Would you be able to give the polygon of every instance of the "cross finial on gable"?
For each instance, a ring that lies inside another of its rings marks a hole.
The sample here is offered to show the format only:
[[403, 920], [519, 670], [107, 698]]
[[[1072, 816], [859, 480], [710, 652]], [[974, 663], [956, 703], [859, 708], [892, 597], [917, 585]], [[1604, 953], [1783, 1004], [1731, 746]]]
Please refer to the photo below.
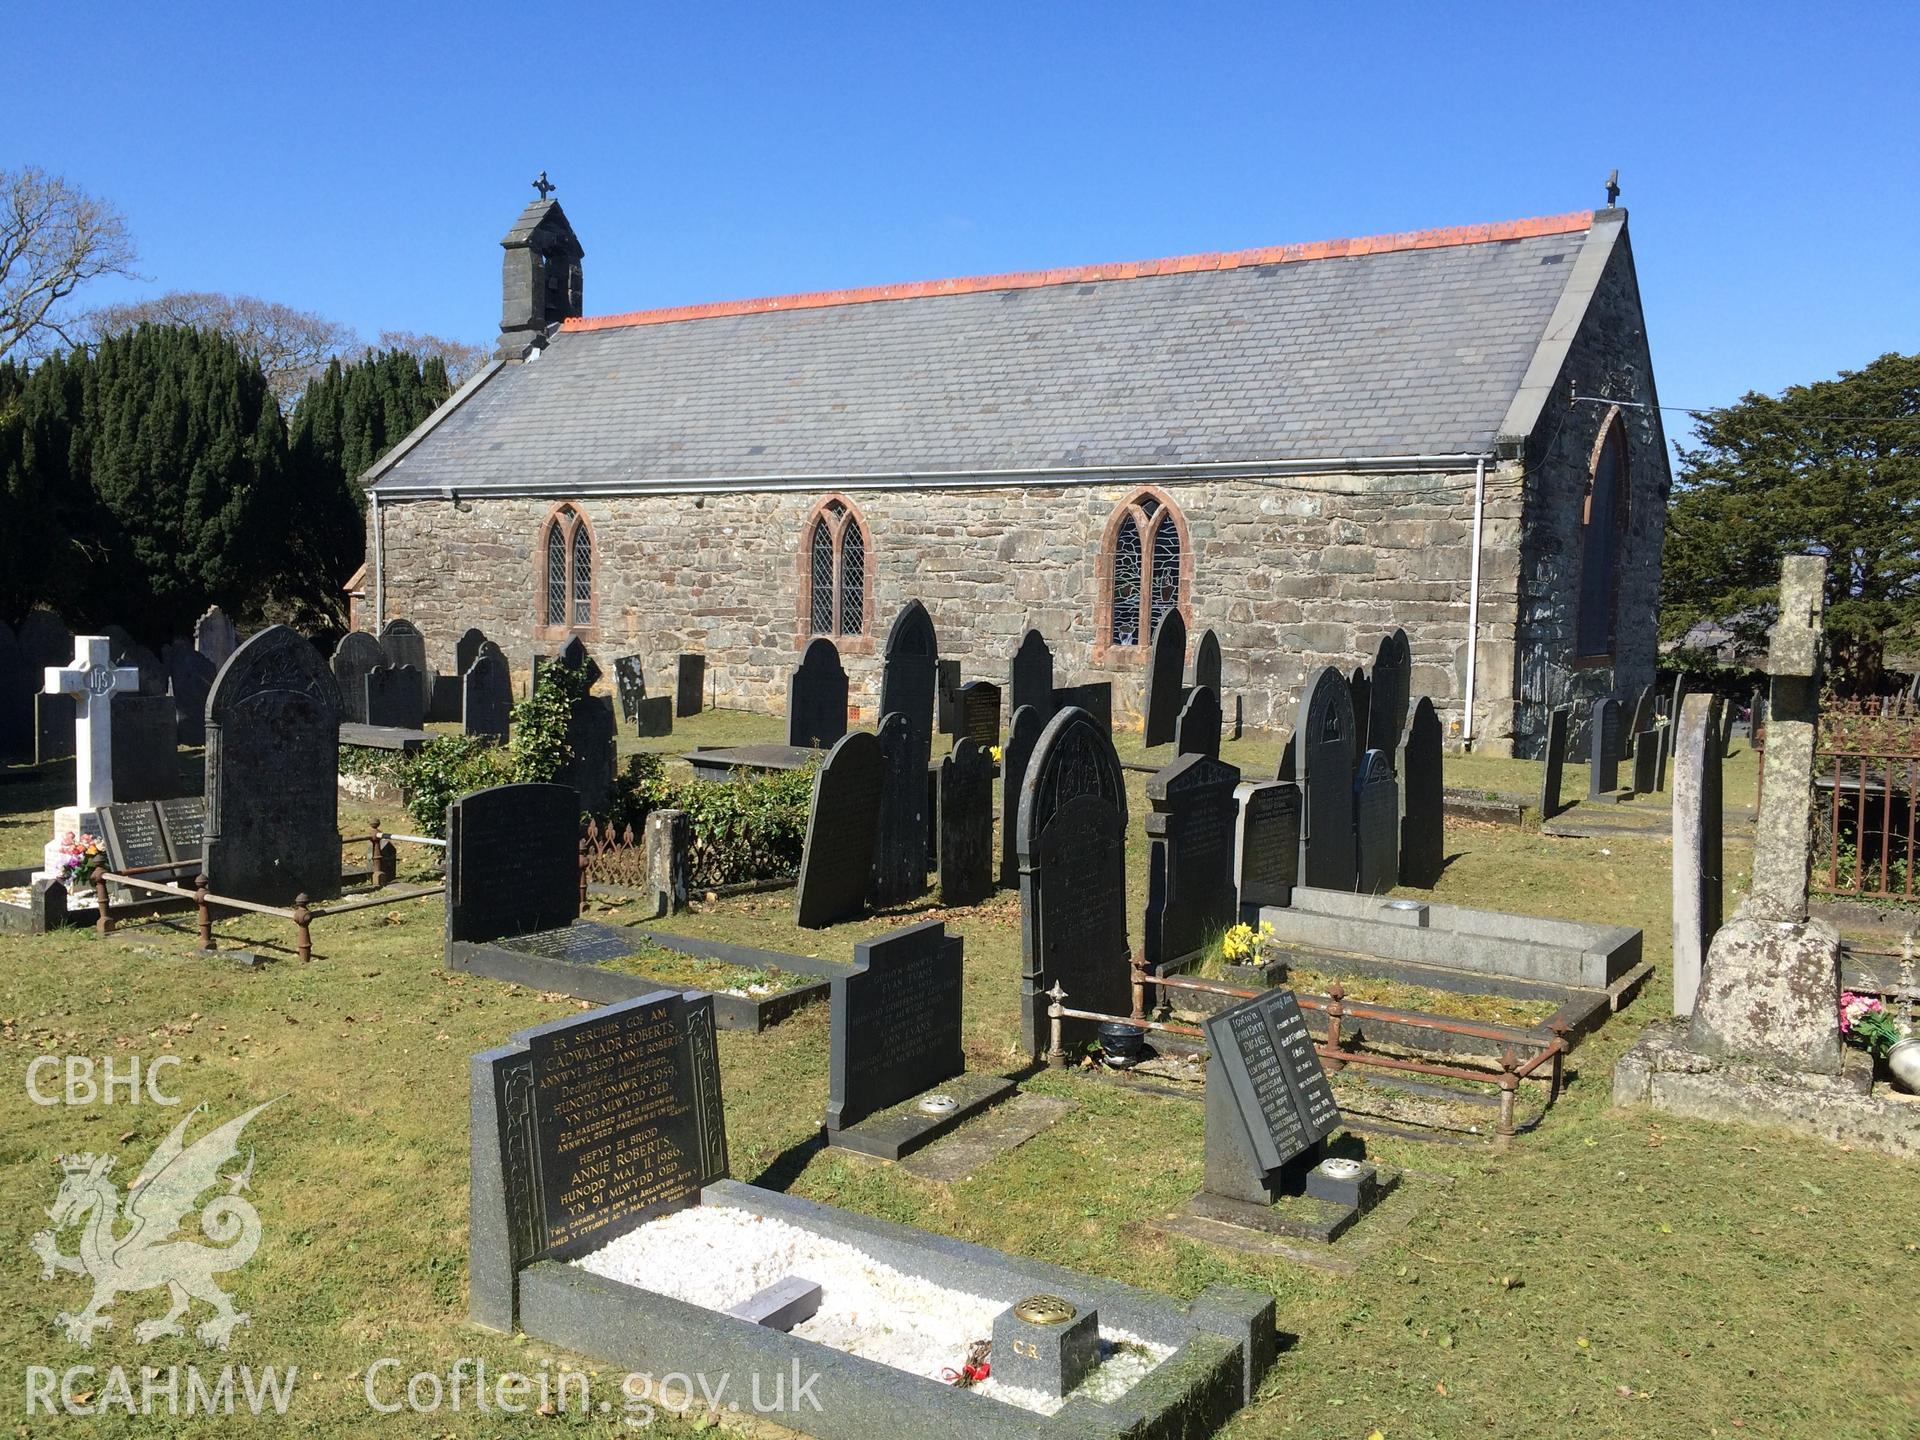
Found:
[[531, 182], [543, 201], [557, 191], [557, 186], [549, 182], [547, 174], [543, 169], [535, 181]]
[[1616, 166], [1610, 173], [1606, 185], [1607, 204], [1609, 209], [1614, 208], [1621, 191], [1619, 183], [1619, 172]]

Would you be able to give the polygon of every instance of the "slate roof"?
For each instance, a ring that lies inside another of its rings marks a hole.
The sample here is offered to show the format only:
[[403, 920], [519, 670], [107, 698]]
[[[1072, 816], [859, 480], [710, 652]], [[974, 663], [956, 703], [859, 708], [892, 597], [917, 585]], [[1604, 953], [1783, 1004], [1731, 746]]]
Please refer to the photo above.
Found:
[[1223, 255], [733, 303], [567, 321], [537, 359], [498, 367], [446, 406], [368, 477], [386, 492], [433, 488], [569, 491], [666, 481], [745, 483], [753, 478], [894, 476], [1488, 452], [1594, 225], [1591, 212], [1546, 219]]

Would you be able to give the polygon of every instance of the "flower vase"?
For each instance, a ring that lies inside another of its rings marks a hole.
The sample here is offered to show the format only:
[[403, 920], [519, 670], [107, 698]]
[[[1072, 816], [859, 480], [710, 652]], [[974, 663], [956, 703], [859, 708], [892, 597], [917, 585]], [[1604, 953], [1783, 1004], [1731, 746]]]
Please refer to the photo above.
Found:
[[1920, 1037], [1908, 1037], [1897, 1042], [1887, 1051], [1886, 1062], [1896, 1085], [1910, 1093], [1920, 1093]]

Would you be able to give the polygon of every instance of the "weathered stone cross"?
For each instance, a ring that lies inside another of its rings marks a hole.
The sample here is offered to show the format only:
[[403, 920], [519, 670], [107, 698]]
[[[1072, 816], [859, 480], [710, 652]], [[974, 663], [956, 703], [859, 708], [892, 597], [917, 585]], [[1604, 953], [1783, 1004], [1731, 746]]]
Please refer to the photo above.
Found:
[[1821, 556], [1793, 556], [1783, 562], [1778, 620], [1769, 635], [1770, 706], [1765, 769], [1758, 811], [1752, 879], [1747, 908], [1757, 919], [1798, 922], [1807, 916], [1813, 762], [1818, 728], [1818, 658], [1826, 562]]
[[136, 668], [112, 666], [109, 639], [96, 636], [78, 636], [72, 666], [45, 668], [45, 693], [74, 695], [76, 702], [76, 807], [83, 812], [97, 810], [113, 802], [111, 746], [111, 703], [114, 693], [137, 690], [140, 675]]

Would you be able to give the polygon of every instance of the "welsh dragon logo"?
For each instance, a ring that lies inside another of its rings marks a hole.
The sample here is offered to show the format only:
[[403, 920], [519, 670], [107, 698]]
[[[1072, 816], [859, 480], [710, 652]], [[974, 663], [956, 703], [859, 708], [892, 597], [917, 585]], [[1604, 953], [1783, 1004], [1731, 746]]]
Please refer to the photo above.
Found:
[[[252, 1321], [215, 1282], [215, 1275], [243, 1266], [257, 1250], [261, 1232], [258, 1213], [240, 1193], [250, 1188], [252, 1153], [244, 1168], [222, 1176], [219, 1168], [237, 1156], [241, 1132], [272, 1100], [245, 1112], [187, 1145], [184, 1134], [206, 1105], [192, 1110], [154, 1151], [128, 1191], [123, 1215], [121, 1194], [108, 1178], [115, 1158], [88, 1153], [62, 1157], [63, 1182], [48, 1213], [54, 1227], [36, 1233], [29, 1244], [42, 1263], [43, 1281], [63, 1271], [91, 1276], [94, 1288], [90, 1301], [78, 1314], [62, 1311], [55, 1319], [70, 1341], [89, 1346], [94, 1331], [114, 1323], [106, 1310], [119, 1294], [166, 1286], [171, 1300], [166, 1315], [138, 1322], [132, 1333], [140, 1344], [184, 1333], [181, 1319], [196, 1298], [212, 1306], [216, 1313], [196, 1327], [196, 1336], [209, 1347], [227, 1348], [233, 1330]], [[175, 1235], [203, 1192], [224, 1180], [227, 1190], [208, 1199], [199, 1212], [200, 1229], [212, 1246]], [[58, 1253], [57, 1231], [84, 1222], [76, 1256]]]

